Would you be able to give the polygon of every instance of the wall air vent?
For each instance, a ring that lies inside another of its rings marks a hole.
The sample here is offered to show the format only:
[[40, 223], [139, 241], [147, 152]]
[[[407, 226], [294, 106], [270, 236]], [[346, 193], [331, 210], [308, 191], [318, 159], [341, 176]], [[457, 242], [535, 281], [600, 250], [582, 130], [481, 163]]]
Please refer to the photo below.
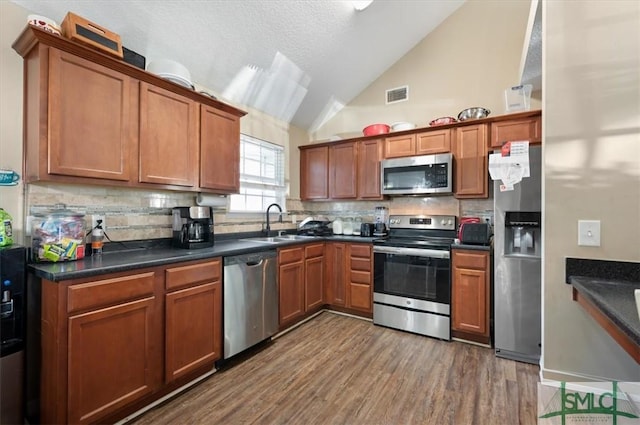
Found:
[[386, 90], [386, 104], [390, 104], [404, 101], [408, 100], [408, 86], [403, 86], [397, 88]]

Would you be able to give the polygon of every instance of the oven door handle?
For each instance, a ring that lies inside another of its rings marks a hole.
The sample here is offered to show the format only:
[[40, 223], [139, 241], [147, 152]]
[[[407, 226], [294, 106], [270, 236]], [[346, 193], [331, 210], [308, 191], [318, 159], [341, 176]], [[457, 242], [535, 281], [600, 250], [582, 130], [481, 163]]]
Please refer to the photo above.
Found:
[[446, 250], [420, 249], [414, 248], [396, 247], [374, 246], [372, 252], [377, 253], [392, 254], [401, 255], [433, 258], [446, 259], [450, 259], [450, 252]]

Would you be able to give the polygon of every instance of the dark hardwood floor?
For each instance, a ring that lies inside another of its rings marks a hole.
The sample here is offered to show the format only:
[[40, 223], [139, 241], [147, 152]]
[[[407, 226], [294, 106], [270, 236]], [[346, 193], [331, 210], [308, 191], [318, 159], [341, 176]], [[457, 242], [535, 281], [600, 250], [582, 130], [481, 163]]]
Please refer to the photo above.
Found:
[[242, 362], [227, 365], [203, 382], [184, 393], [137, 418], [134, 424], [370, 424], [536, 424], [538, 366], [497, 358], [491, 349], [458, 342], [446, 342], [376, 326], [366, 321], [325, 312], [317, 317], [277, 339]]

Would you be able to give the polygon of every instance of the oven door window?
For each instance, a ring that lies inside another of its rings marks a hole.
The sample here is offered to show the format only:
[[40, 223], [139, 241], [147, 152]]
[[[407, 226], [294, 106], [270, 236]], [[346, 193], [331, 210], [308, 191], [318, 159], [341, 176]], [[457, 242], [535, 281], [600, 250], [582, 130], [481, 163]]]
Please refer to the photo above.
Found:
[[450, 259], [444, 259], [393, 254], [376, 253], [374, 258], [376, 271], [374, 279], [374, 288], [375, 292], [448, 304], [450, 303]]

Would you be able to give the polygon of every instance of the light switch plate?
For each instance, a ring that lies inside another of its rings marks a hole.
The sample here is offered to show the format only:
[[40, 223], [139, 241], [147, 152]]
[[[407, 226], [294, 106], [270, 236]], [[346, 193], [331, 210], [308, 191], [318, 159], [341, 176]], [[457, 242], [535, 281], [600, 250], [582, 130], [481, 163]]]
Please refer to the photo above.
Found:
[[578, 220], [578, 246], [600, 246], [600, 240], [601, 236], [600, 227], [600, 220]]

